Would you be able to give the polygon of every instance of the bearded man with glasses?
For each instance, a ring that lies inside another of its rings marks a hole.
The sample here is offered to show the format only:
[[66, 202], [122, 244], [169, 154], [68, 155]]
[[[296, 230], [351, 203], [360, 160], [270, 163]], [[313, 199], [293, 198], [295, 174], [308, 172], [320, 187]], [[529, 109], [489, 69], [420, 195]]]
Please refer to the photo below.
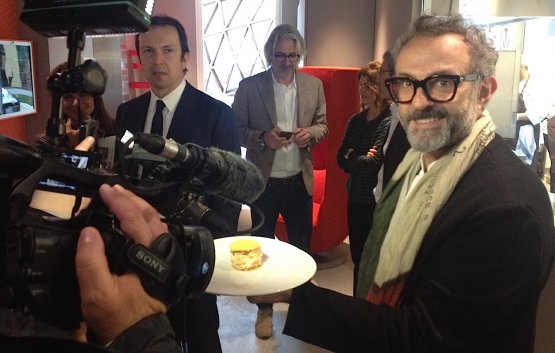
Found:
[[[312, 159], [310, 149], [327, 135], [326, 106], [322, 82], [318, 78], [301, 73], [297, 69], [301, 58], [306, 52], [304, 39], [292, 25], [283, 24], [276, 27], [271, 33], [264, 47], [264, 54], [270, 69], [241, 81], [235, 95], [233, 107], [240, 134], [241, 145], [247, 149], [246, 158], [255, 164], [261, 171], [266, 181], [266, 189], [253, 204], [261, 210], [265, 218], [264, 224], [254, 235], [274, 238], [275, 225], [279, 214], [283, 216], [287, 229], [289, 242], [299, 248], [310, 253], [313, 208], [312, 197], [314, 180]], [[259, 307], [255, 328], [256, 336], [263, 339], [269, 338], [272, 334], [272, 304], [261, 303]]]
[[274, 296], [273, 301], [290, 301], [284, 333], [336, 352], [398, 352], [533, 353], [536, 315], [540, 293], [548, 278], [553, 264], [555, 235], [552, 213], [546, 188], [527, 166], [521, 162], [495, 131], [495, 125], [486, 107], [496, 90], [495, 68], [498, 55], [481, 28], [466, 23], [460, 15], [445, 17], [425, 15], [416, 20], [410, 32], [400, 39], [394, 48], [395, 76], [387, 80], [392, 99], [399, 105], [400, 122], [406, 131], [411, 147], [384, 190], [376, 207], [373, 226], [363, 252], [355, 299], [308, 283], [293, 290], [291, 295]]

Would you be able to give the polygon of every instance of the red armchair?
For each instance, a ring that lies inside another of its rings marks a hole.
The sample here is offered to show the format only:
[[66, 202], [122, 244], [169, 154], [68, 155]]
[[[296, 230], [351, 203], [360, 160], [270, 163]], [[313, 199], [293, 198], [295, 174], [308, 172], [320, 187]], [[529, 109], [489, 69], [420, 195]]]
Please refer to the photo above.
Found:
[[[311, 250], [314, 254], [331, 250], [341, 243], [348, 234], [347, 217], [347, 194], [344, 187], [348, 176], [337, 166], [336, 155], [342, 140], [348, 120], [352, 115], [360, 110], [360, 103], [358, 91], [358, 68], [314, 67], [304, 67], [299, 70], [305, 73], [318, 77], [322, 82], [326, 99], [327, 119], [329, 130], [328, 137], [315, 146], [312, 151], [314, 166], [313, 221]], [[280, 214], [276, 225], [275, 234], [280, 240], [287, 241], [287, 229]]]

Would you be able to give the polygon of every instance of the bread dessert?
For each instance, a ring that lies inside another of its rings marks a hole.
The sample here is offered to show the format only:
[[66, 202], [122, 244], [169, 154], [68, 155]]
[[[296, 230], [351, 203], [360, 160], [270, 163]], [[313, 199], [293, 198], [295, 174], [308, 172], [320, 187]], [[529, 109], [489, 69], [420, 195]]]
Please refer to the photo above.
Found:
[[254, 269], [260, 267], [262, 264], [262, 256], [263, 254], [261, 249], [260, 244], [257, 240], [251, 239], [239, 239], [234, 241], [230, 244], [231, 258], [231, 263], [233, 268], [239, 270], [245, 271]]

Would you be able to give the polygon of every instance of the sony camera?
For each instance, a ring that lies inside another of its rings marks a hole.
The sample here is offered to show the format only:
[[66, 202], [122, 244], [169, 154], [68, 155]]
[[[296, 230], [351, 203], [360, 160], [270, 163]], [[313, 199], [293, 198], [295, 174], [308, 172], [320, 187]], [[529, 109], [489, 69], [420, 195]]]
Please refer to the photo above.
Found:
[[[178, 146], [173, 142], [142, 137], [147, 141], [164, 148], [156, 154], [177, 151], [176, 155], [163, 158], [178, 158], [174, 163], [156, 160], [141, 162], [140, 176], [149, 163], [152, 170], [144, 177], [129, 177], [122, 166], [117, 174], [96, 168], [98, 153], [85, 153], [69, 150], [59, 103], [63, 94], [79, 92], [103, 94], [106, 82], [106, 73], [94, 60], [80, 61], [86, 34], [109, 34], [143, 32], [148, 29], [150, 18], [144, 11], [144, 0], [66, 0], [25, 0], [20, 20], [45, 36], [67, 36], [68, 57], [66, 70], [50, 78], [46, 84], [52, 93], [52, 111], [46, 127], [46, 144], [39, 153], [25, 144], [0, 135], [0, 305], [27, 309], [37, 318], [63, 328], [75, 328], [81, 320], [79, 294], [74, 265], [75, 252], [80, 230], [86, 226], [95, 226], [102, 234], [110, 267], [114, 273], [133, 271], [139, 275], [142, 285], [149, 294], [168, 304], [177, 300], [194, 297], [205, 290], [213, 273], [215, 252], [211, 228], [189, 223], [187, 218], [193, 214], [221, 233], [228, 234], [228, 224], [222, 224], [198, 197], [182, 198], [184, 189], [199, 195], [205, 192], [236, 201], [256, 199], [263, 190], [264, 181], [256, 167], [229, 152], [204, 149], [197, 145]], [[97, 190], [103, 184], [122, 184], [155, 206], [166, 217], [169, 233], [161, 236], [148, 248], [134, 243], [123, 235], [115, 218], [98, 197]], [[95, 124], [79, 126], [81, 137], [95, 134]], [[176, 207], [167, 195], [179, 196]], [[169, 205], [168, 213], [161, 210]]]
[[[35, 317], [63, 328], [74, 328], [81, 320], [79, 294], [74, 263], [75, 252], [80, 230], [86, 226], [93, 226], [100, 230], [106, 246], [106, 253], [112, 272], [121, 273], [132, 271], [138, 274], [145, 289], [148, 293], [169, 305], [179, 299], [196, 297], [205, 290], [211, 278], [215, 261], [213, 238], [209, 229], [168, 220], [169, 234], [162, 236], [151, 247], [146, 248], [134, 243], [122, 234], [117, 220], [98, 197], [97, 191], [101, 184], [123, 184], [129, 187], [120, 175], [89, 168], [94, 161], [94, 154], [84, 152], [72, 151], [41, 155], [27, 145], [4, 136], [0, 136], [0, 182], [0, 212], [0, 226], [0, 305], [25, 308], [31, 311]], [[160, 188], [134, 190], [138, 194], [147, 200], [160, 196]]]

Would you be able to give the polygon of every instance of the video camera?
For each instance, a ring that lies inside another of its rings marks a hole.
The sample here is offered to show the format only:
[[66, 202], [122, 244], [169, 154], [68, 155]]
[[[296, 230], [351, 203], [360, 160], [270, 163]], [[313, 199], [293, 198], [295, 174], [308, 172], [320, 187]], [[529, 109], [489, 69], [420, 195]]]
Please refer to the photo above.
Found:
[[[212, 235], [207, 228], [180, 224], [168, 220], [169, 234], [165, 236], [163, 244], [158, 243], [154, 249], [141, 249], [125, 237], [119, 229], [117, 220], [98, 197], [97, 191], [101, 184], [126, 184], [119, 175], [81, 168], [76, 165], [86, 166], [87, 155], [69, 151], [61, 158], [49, 155], [42, 156], [28, 146], [0, 135], [0, 165], [4, 171], [13, 170], [13, 175], [4, 172], [0, 178], [5, 219], [1, 220], [0, 237], [0, 303], [5, 306], [28, 307], [37, 318], [68, 329], [80, 321], [79, 293], [76, 279], [74, 262], [76, 246], [80, 230], [86, 226], [93, 226], [100, 230], [106, 246], [106, 253], [112, 272], [119, 274], [129, 271], [136, 272], [141, 278], [142, 283], [149, 294], [169, 305], [178, 299], [195, 297], [204, 291], [210, 280], [214, 264], [214, 249]], [[164, 273], [152, 272], [152, 262], [140, 262], [138, 250], [168, 269]], [[39, 206], [41, 196], [51, 205], [65, 204], [65, 208], [51, 210], [34, 208]], [[14, 183], [14, 176], [21, 176], [40, 164], [28, 177]], [[147, 191], [138, 194], [147, 199], [159, 191], [151, 194]]]
[[[212, 276], [215, 261], [214, 254], [213, 233], [227, 236], [250, 233], [256, 228], [236, 232], [205, 205], [199, 195], [206, 193], [229, 200], [235, 199], [247, 203], [257, 198], [264, 188], [263, 178], [253, 164], [232, 153], [214, 148], [205, 148], [192, 144], [181, 145], [156, 135], [136, 134], [128, 143], [142, 143], [147, 150], [163, 158], [148, 177], [138, 180], [130, 179], [119, 167], [120, 175], [89, 167], [90, 154], [69, 150], [59, 155], [41, 154], [24, 143], [0, 135], [0, 171], [0, 196], [0, 214], [5, 216], [0, 222], [0, 306], [28, 307], [36, 317], [65, 328], [72, 328], [80, 319], [79, 294], [74, 265], [75, 250], [80, 230], [86, 226], [93, 226], [101, 231], [111, 271], [117, 274], [131, 271], [138, 274], [146, 292], [169, 305], [177, 300], [196, 297], [205, 290]], [[121, 233], [117, 220], [98, 197], [98, 188], [104, 183], [112, 185], [120, 183], [155, 206], [161, 199], [167, 204], [166, 194], [184, 194], [181, 202], [174, 204], [171, 212], [164, 212], [170, 233], [163, 236], [148, 249], [132, 242]]]
[[[212, 232], [209, 228], [190, 224], [187, 219], [197, 217], [198, 224], [210, 212], [197, 195], [207, 193], [245, 202], [253, 201], [262, 191], [264, 183], [259, 171], [252, 164], [229, 152], [189, 144], [182, 146], [157, 136], [138, 135], [128, 141], [146, 145], [148, 152], [159, 155], [154, 171], [141, 180], [131, 180], [122, 166], [117, 174], [92, 167], [93, 154], [75, 151], [61, 145], [58, 139], [66, 133], [58, 114], [53, 114], [48, 123], [47, 135], [52, 138], [54, 149], [38, 151], [19, 141], [0, 135], [0, 306], [22, 308], [31, 312], [36, 318], [66, 329], [75, 328], [81, 320], [79, 293], [74, 264], [75, 253], [80, 230], [86, 226], [94, 226], [102, 233], [110, 269], [117, 274], [131, 271], [138, 274], [145, 291], [169, 305], [177, 300], [196, 297], [206, 289], [214, 269], [215, 255]], [[175, 205], [174, 211], [165, 215], [169, 233], [161, 236], [148, 248], [132, 242], [122, 234], [117, 220], [99, 198], [98, 189], [104, 183], [112, 185], [120, 183], [155, 206], [163, 195], [190, 190], [185, 203]], [[48, 83], [54, 92], [53, 102], [64, 92], [85, 89], [89, 92], [103, 92], [101, 71], [93, 64], [76, 65], [79, 51], [71, 48], [67, 70]], [[48, 10], [33, 12], [33, 16], [51, 16], [58, 1], [49, 5]], [[77, 26], [68, 29], [68, 38], [75, 34], [78, 39], [84, 37], [84, 31]], [[22, 14], [45, 1], [27, 1]], [[249, 192], [245, 195], [237, 185], [246, 180], [252, 184], [244, 186]], [[189, 210], [192, 203], [202, 206], [198, 215]], [[71, 5], [93, 1], [72, 1]], [[160, 144], [164, 147], [163, 151], [156, 151]], [[109, 1], [104, 1], [107, 13]]]

